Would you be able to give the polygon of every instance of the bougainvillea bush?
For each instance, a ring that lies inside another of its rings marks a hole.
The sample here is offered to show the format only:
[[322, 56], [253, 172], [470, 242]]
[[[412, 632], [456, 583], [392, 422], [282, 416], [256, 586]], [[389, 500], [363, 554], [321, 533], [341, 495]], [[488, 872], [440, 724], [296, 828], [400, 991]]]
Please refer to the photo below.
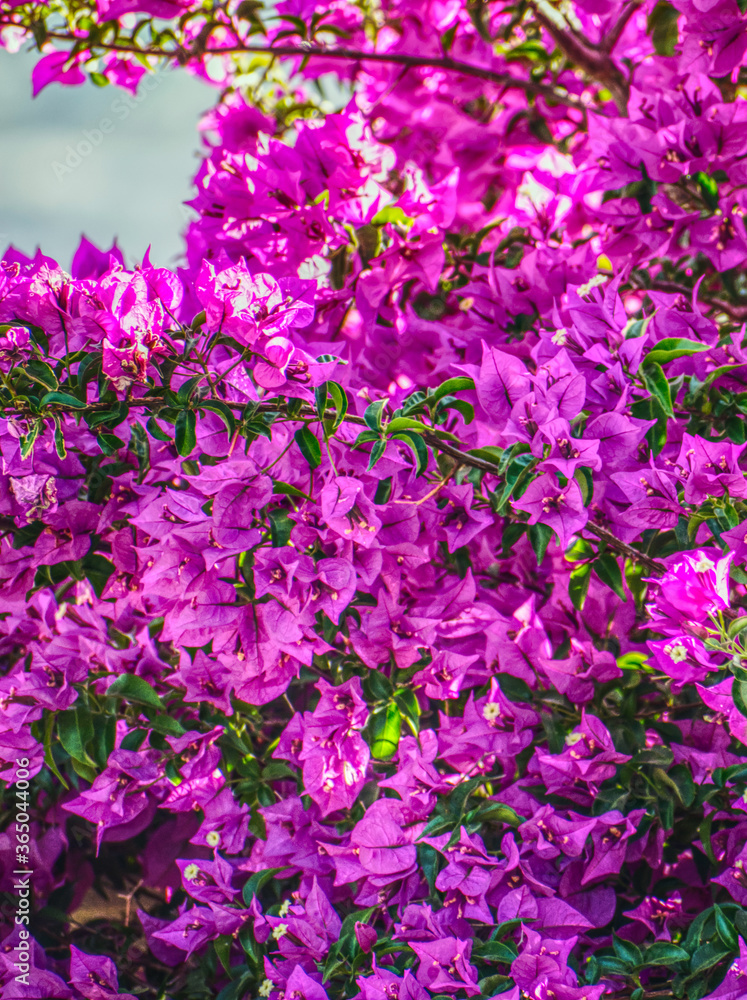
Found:
[[0, 656], [0, 732], [3, 1000], [410, 1000], [740, 999], [747, 996], [747, 402], [747, 17], [745, 0], [520, 0], [284, 0], [266, 8], [257, 0], [55, 0], [47, 5], [0, 0], [0, 38], [7, 49], [38, 48], [32, 85], [114, 85], [136, 93], [151, 72], [182, 69], [215, 83], [181, 269], [125, 262], [83, 240], [68, 272], [40, 252], [32, 260], [10, 247], [0, 267]]

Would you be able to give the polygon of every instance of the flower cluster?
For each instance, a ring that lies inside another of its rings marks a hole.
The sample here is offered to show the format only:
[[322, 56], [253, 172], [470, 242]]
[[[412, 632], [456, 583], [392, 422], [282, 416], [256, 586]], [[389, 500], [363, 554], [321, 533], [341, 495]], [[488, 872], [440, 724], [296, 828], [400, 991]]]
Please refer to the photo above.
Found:
[[[221, 101], [202, 123], [205, 140], [181, 270], [172, 271], [82, 242], [69, 267], [9, 248], [0, 263], [0, 779], [10, 789], [21, 758], [30, 776], [28, 865], [35, 890], [29, 929], [2, 922], [1, 1000], [445, 1000], [739, 999], [747, 994], [747, 431], [747, 372], [743, 136], [747, 16], [738, 0], [484, 4], [419, 0], [225, 5], [138, 0], [47, 6], [0, 1], [0, 40], [9, 49], [32, 37], [41, 51], [33, 86], [108, 82], [134, 90], [149, 67], [170, 60], [221, 85]], [[12, 894], [17, 860], [9, 816], [0, 833], [2, 891]], [[19, 977], [13, 958], [24, 930], [30, 973]]]

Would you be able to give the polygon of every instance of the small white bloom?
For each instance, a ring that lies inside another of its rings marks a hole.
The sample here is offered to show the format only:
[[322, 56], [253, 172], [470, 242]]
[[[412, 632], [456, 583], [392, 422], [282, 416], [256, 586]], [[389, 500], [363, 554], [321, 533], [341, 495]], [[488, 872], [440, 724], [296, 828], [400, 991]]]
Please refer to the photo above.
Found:
[[213, 830], [213, 831], [208, 832], [205, 839], [208, 846], [215, 848], [219, 846], [220, 842], [220, 835], [217, 831]]
[[184, 870], [184, 875], [185, 879], [189, 881], [193, 881], [199, 876], [200, 872], [199, 866], [194, 863], [190, 863]]
[[274, 988], [273, 982], [266, 977], [262, 982], [258, 990], [259, 995], [262, 997], [268, 997]]
[[281, 923], [275, 927], [272, 932], [272, 936], [275, 940], [279, 940], [282, 937], [287, 934], [289, 929], [288, 925], [284, 923]]
[[558, 346], [562, 346], [566, 344], [568, 339], [568, 332], [566, 328], [561, 328], [556, 330], [551, 339], [552, 343]]
[[486, 720], [491, 721], [495, 720], [500, 714], [500, 706], [492, 701], [485, 704], [483, 711], [483, 715]]
[[288, 914], [291, 904], [291, 900], [287, 899], [282, 902], [279, 911], [279, 915], [281, 918], [286, 916]]
[[699, 561], [694, 565], [695, 572], [702, 573], [715, 569], [715, 563], [705, 555], [701, 555]]
[[579, 733], [569, 733], [565, 738], [565, 743], [569, 746], [573, 746], [584, 739], [583, 734]]
[[664, 651], [674, 663], [678, 663], [687, 659], [687, 651], [685, 647], [681, 642], [678, 641], [674, 643], [671, 643], [664, 647]]

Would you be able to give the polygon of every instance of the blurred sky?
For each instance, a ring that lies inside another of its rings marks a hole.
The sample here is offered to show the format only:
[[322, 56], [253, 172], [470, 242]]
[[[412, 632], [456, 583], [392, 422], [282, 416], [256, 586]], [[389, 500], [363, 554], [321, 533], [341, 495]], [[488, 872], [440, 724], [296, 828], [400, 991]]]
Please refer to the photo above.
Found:
[[[201, 114], [217, 101], [218, 91], [183, 72], [165, 70], [150, 78], [151, 88], [138, 104], [123, 90], [110, 86], [100, 88], [89, 83], [80, 87], [48, 86], [35, 100], [31, 98], [30, 74], [38, 54], [11, 54], [0, 49], [0, 256], [10, 242], [29, 255], [38, 247], [67, 269], [82, 232], [97, 245], [108, 248], [116, 236], [129, 264], [140, 259], [150, 242], [152, 262], [165, 266], [176, 264], [182, 249], [180, 234], [191, 214], [181, 203], [191, 196], [191, 179], [197, 169], [200, 143], [196, 127]], [[102, 128], [102, 119], [110, 123], [108, 134]]]

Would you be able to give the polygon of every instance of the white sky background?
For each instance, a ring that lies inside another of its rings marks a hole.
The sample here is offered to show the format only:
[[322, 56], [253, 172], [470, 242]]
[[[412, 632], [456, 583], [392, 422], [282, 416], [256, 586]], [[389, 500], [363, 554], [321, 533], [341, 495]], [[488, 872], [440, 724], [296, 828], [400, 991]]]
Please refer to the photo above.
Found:
[[[80, 87], [48, 86], [35, 100], [31, 98], [30, 74], [38, 55], [19, 53], [11, 55], [0, 49], [0, 256], [10, 242], [26, 254], [32, 254], [37, 246], [67, 269], [82, 232], [97, 245], [108, 248], [115, 235], [129, 264], [141, 259], [148, 245], [152, 244], [151, 261], [164, 267], [177, 264], [183, 247], [180, 235], [190, 214], [181, 204], [191, 197], [191, 179], [197, 170], [200, 142], [196, 127], [201, 114], [216, 103], [219, 91], [181, 71], [163, 71], [152, 78], [154, 86], [140, 103], [128, 105], [128, 93], [111, 85], [101, 89], [89, 83]], [[111, 131], [105, 135], [99, 127], [103, 118], [111, 122]], [[100, 140], [96, 146], [85, 137], [86, 130]]]

